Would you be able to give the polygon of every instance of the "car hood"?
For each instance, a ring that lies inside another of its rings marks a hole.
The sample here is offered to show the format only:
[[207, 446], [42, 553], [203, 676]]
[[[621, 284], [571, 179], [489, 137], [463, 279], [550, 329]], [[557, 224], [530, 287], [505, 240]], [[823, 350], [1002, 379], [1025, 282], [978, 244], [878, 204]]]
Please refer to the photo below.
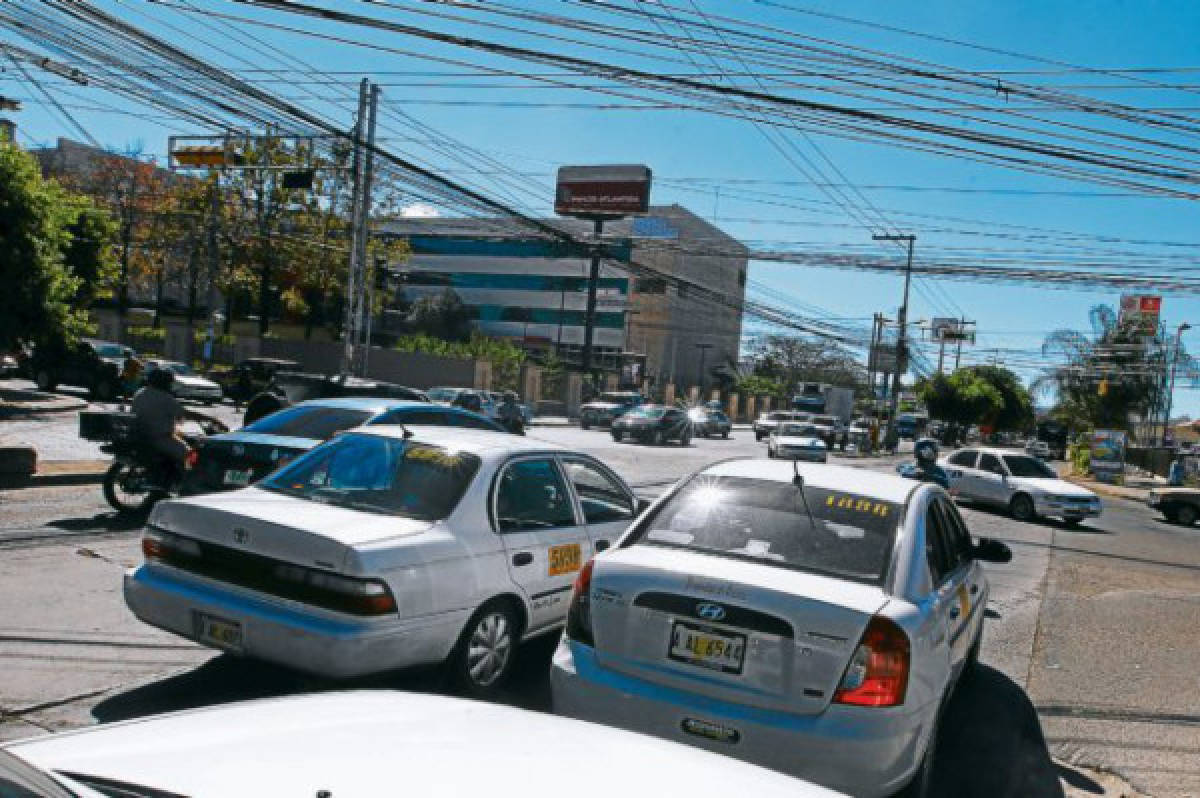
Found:
[[1011, 477], [1010, 482], [1018, 487], [1050, 494], [1075, 498], [1097, 498], [1097, 494], [1090, 490], [1061, 479], [1041, 478]]
[[[327, 792], [336, 798], [371, 797], [394, 792], [384, 785], [404, 783], [404, 794], [467, 795], [478, 792], [480, 773], [488, 774], [487, 794], [501, 798], [550, 798], [567, 792], [580, 798], [622, 795], [696, 794], [711, 786], [722, 792], [737, 788], [763, 798], [836, 798], [838, 794], [797, 779], [688, 746], [589, 723], [480, 702], [430, 695], [382, 691], [330, 692], [229, 704], [110, 724], [9, 744], [9, 751], [41, 769], [110, 779], [187, 796], [311, 796]], [[597, 761], [620, 761], [624, 766], [593, 771]]]
[[792, 436], [776, 436], [775, 438], [777, 445], [802, 447], [811, 448], [826, 448], [823, 440], [816, 437], [804, 436], [800, 437]]

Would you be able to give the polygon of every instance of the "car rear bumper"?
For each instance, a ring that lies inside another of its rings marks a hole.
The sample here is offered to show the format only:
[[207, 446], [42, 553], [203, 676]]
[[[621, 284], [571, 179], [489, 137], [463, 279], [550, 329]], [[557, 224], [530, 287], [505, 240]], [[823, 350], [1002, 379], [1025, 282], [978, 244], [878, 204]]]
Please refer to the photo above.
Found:
[[1043, 499], [1035, 501], [1036, 513], [1041, 516], [1059, 517], [1073, 519], [1079, 519], [1097, 517], [1102, 514], [1102, 507], [1099, 503], [1079, 504]]
[[[409, 621], [394, 617], [365, 619], [324, 611], [227, 585], [159, 564], [149, 563], [125, 572], [123, 589], [126, 604], [141, 621], [196, 642], [326, 677], [346, 678], [420, 664], [441, 662], [448, 656], [469, 614], [464, 610]], [[197, 613], [240, 624], [241, 644], [225, 648], [199, 637]]]
[[[936, 706], [882, 710], [832, 705], [819, 715], [802, 715], [758, 709], [708, 698], [650, 683], [597, 665], [593, 648], [563, 638], [553, 658], [551, 673], [552, 702], [555, 713], [644, 733], [703, 748], [777, 770], [850, 794], [869, 798], [890, 795], [910, 781], [922, 756]], [[698, 736], [695, 722], [710, 736]], [[691, 724], [692, 732], [683, 731], [685, 724]]]

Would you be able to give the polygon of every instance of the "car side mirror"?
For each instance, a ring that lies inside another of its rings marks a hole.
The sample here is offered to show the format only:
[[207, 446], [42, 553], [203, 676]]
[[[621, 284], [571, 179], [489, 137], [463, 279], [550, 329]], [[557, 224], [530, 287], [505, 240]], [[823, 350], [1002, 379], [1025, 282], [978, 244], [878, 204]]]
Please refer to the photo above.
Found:
[[972, 554], [974, 559], [986, 562], [1001, 563], [1009, 563], [1012, 558], [1012, 552], [1008, 545], [1002, 542], [988, 538], [980, 538], [979, 543], [974, 546]]

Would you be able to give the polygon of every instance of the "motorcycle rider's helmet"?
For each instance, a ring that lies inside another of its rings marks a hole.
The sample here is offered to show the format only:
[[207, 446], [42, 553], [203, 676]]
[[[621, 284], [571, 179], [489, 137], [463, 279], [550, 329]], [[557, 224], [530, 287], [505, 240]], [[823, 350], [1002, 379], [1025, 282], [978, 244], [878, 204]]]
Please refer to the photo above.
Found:
[[918, 440], [914, 445], [914, 455], [919, 467], [926, 468], [935, 465], [938, 457], [938, 446], [936, 440], [932, 438], [926, 437]]
[[170, 391], [174, 381], [174, 375], [171, 370], [164, 368], [155, 368], [145, 377], [149, 386], [165, 391]]

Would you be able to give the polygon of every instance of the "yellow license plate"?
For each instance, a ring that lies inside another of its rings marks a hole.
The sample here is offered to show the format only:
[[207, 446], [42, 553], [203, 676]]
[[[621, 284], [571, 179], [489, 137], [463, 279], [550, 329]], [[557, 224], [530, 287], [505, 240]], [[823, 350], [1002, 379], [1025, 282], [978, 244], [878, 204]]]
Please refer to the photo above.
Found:
[[582, 563], [582, 553], [580, 544], [575, 543], [551, 546], [549, 550], [549, 559], [548, 576], [555, 576], [580, 570]]
[[240, 623], [216, 617], [202, 613], [197, 613], [196, 618], [197, 635], [201, 641], [228, 650], [240, 651], [242, 647], [242, 627]]

